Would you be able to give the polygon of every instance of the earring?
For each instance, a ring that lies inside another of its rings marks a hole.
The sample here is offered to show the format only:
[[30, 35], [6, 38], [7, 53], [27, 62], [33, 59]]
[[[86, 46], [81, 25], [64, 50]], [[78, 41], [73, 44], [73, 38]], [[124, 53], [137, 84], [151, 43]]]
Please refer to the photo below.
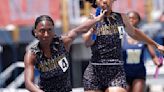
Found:
[[37, 39], [37, 34], [35, 33], [34, 34], [34, 35]]

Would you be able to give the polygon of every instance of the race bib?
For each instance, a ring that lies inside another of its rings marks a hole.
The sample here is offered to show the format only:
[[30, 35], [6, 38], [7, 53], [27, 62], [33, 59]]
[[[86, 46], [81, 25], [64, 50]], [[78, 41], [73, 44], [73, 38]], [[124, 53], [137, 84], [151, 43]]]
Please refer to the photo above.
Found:
[[68, 68], [69, 66], [69, 64], [67, 60], [66, 57], [64, 57], [58, 61], [59, 66], [60, 66], [64, 73]]
[[120, 40], [121, 39], [123, 38], [123, 34], [125, 30], [124, 31], [124, 26], [118, 26], [119, 36]]
[[140, 58], [141, 50], [137, 49], [133, 50], [135, 49], [128, 49], [127, 52], [127, 64], [139, 64], [140, 62]]

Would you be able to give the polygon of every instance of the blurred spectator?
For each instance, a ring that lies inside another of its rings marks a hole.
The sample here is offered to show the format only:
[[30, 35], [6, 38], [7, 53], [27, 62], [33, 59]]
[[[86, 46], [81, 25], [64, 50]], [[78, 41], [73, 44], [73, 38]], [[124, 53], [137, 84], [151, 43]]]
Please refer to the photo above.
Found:
[[154, 10], [151, 15], [152, 15], [152, 22], [145, 24], [141, 27], [141, 30], [143, 30], [145, 34], [146, 34], [160, 44], [164, 44], [163, 43], [162, 39], [164, 38], [164, 32], [162, 31], [163, 29], [162, 16], [162, 12], [160, 11]]
[[160, 17], [160, 21], [162, 22], [163, 25], [164, 23], [164, 13], [163, 11]]
[[163, 45], [164, 43], [164, 11], [163, 11], [160, 17], [160, 19], [159, 19], [162, 25], [161, 33], [162, 37]]
[[3, 48], [0, 44], [0, 74], [2, 70], [1, 68], [2, 68], [1, 64], [2, 66], [2, 55], [1, 57], [3, 50]]

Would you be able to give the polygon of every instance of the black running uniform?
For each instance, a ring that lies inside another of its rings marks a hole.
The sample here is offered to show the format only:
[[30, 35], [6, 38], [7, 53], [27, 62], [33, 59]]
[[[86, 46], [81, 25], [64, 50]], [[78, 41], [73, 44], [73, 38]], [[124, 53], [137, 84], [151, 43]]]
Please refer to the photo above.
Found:
[[123, 21], [121, 17], [121, 14], [114, 12], [112, 12], [110, 16], [111, 17], [105, 17], [104, 20], [101, 21], [96, 24], [97, 36], [95, 42], [91, 47], [92, 52], [92, 56], [89, 64], [84, 73], [83, 84], [84, 82], [84, 89], [87, 90], [104, 90], [109, 87], [119, 87], [126, 88], [127, 85], [123, 65], [122, 55], [121, 42], [122, 36], [123, 38], [124, 25]]
[[35, 66], [39, 71], [40, 73], [40, 78], [39, 85], [40, 89], [44, 90], [46, 92], [67, 92], [71, 91], [72, 88], [71, 85], [69, 71], [70, 70], [69, 66], [69, 62], [67, 61], [68, 53], [65, 49], [62, 40], [60, 40], [60, 37], [55, 37], [52, 42], [50, 46], [51, 46], [52, 57], [50, 58], [45, 57], [43, 52], [40, 48], [39, 42], [31, 47], [31, 51], [35, 53], [36, 55], [37, 60]]

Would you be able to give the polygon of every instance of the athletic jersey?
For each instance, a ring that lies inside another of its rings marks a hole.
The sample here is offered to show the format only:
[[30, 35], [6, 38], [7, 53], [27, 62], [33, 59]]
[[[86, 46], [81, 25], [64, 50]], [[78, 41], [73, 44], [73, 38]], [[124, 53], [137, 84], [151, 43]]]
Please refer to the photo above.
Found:
[[144, 46], [146, 45], [141, 42], [136, 43], [138, 44], [129, 44], [127, 41], [127, 37], [124, 37], [123, 46], [123, 60], [125, 61], [125, 65], [134, 65], [138, 64], [136, 65], [142, 64], [143, 66], [144, 62], [144, 53], [143, 52], [146, 46]]
[[[92, 39], [94, 42], [94, 43], [91, 47], [92, 53], [91, 60], [84, 73], [83, 79], [84, 89], [85, 91], [92, 90], [100, 90], [104, 92], [109, 87], [120, 87], [126, 89], [127, 85], [125, 75], [122, 58], [121, 40], [123, 35], [124, 25], [123, 20], [122, 22], [121, 14], [114, 12], [112, 12], [110, 16], [111, 17], [106, 17], [101, 21], [96, 23], [95, 27], [96, 31], [96, 34], [92, 35]], [[96, 11], [96, 16], [100, 14], [101, 8], [97, 8]]]
[[60, 37], [55, 37], [52, 42], [50, 46], [51, 51], [52, 55], [52, 57], [50, 58], [45, 57], [43, 52], [40, 47], [39, 42], [31, 47], [31, 51], [35, 53], [36, 55], [36, 61], [35, 66], [40, 72], [40, 79], [38, 85], [39, 83], [39, 88], [45, 91], [46, 92], [70, 92], [72, 88], [70, 78], [69, 70], [70, 70], [69, 66], [69, 62], [67, 61], [68, 53], [65, 48], [64, 45], [64, 44]]
[[119, 64], [123, 64], [122, 58], [121, 47], [121, 41], [124, 29], [124, 24], [122, 19], [121, 14], [114, 12], [113, 11], [109, 17], [106, 17], [101, 21], [96, 24], [96, 36], [95, 42], [91, 47], [92, 52], [91, 63], [94, 64], [102, 65]]
[[124, 65], [125, 71], [127, 75], [127, 76], [131, 76], [135, 77], [140, 76], [145, 76], [146, 74], [146, 72], [144, 64], [144, 50], [146, 47], [146, 45], [141, 42], [139, 42], [136, 44], [129, 44], [127, 41], [127, 37], [124, 37], [123, 46], [123, 55]]
[[68, 53], [65, 49], [64, 45], [62, 41], [59, 37], [55, 37], [52, 42], [50, 46], [52, 55], [52, 57], [50, 58], [45, 57], [43, 52], [40, 48], [39, 42], [33, 46], [32, 46], [31, 50], [36, 54], [36, 60], [35, 67], [39, 70], [41, 74], [40, 77], [45, 79], [50, 78], [55, 76], [59, 76], [63, 74], [64, 74], [64, 72], [68, 69], [69, 65], [67, 60], [68, 54]]

